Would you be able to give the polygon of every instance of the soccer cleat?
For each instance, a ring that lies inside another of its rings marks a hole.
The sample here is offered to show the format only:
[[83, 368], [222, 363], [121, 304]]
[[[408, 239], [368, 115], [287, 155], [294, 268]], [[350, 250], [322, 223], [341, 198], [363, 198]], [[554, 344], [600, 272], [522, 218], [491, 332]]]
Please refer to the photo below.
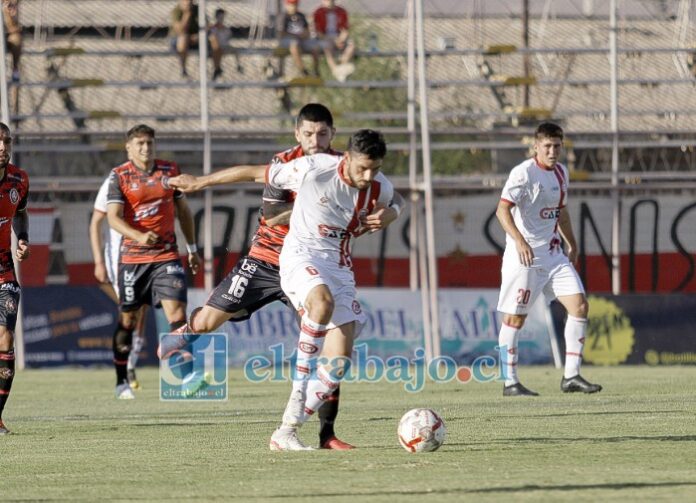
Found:
[[342, 451], [355, 449], [355, 446], [347, 443], [339, 439], [335, 436], [332, 436], [321, 444], [321, 449], [326, 449], [337, 450]]
[[537, 392], [530, 390], [518, 382], [518, 383], [507, 386], [504, 386], [503, 392], [503, 396], [540, 396]]
[[11, 434], [11, 431], [6, 427], [1, 419], [0, 420], [0, 436], [4, 435], [8, 435]]
[[300, 440], [297, 434], [297, 429], [293, 428], [278, 428], [272, 435], [269, 445], [270, 451], [308, 451], [315, 450], [313, 447], [307, 446]]
[[185, 376], [182, 382], [182, 394], [187, 397], [190, 397], [194, 395], [199, 391], [207, 386], [211, 380], [211, 374], [207, 372], [203, 372], [196, 370]]
[[597, 384], [590, 383], [578, 374], [579, 375], [569, 378], [562, 378], [560, 387], [563, 392], [567, 393], [572, 392], [595, 393], [602, 390], [602, 386]]
[[129, 383], [132, 390], [140, 390], [141, 386], [138, 381], [134, 369], [128, 369], [127, 374], [127, 378]]
[[161, 339], [157, 351], [158, 358], [163, 359], [168, 357], [175, 352], [184, 348], [189, 344], [193, 342], [198, 338], [197, 334], [184, 332], [184, 329], [189, 328], [185, 325], [174, 332], [164, 335]]
[[124, 400], [130, 400], [136, 398], [128, 382], [125, 382], [116, 386], [115, 393], [117, 399]]

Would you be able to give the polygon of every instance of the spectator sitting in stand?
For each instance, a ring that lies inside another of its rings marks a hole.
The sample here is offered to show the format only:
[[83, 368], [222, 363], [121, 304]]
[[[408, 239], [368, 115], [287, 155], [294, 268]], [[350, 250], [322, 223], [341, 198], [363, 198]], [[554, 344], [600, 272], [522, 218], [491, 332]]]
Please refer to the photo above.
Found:
[[2, 8], [5, 27], [7, 46], [8, 50], [12, 56], [12, 82], [19, 82], [20, 78], [19, 63], [21, 55], [22, 39], [22, 29], [19, 22], [18, 7], [18, 0], [2, 0]]
[[215, 80], [223, 74], [221, 63], [223, 54], [228, 51], [234, 53], [236, 60], [236, 68], [239, 73], [244, 73], [244, 71], [239, 58], [239, 54], [230, 47], [229, 43], [231, 36], [231, 29], [225, 25], [224, 21], [225, 13], [225, 9], [219, 8], [215, 11], [215, 23], [211, 24], [209, 28], [209, 40], [214, 67], [212, 79]]
[[198, 48], [199, 35], [198, 5], [191, 0], [179, 0], [178, 4], [172, 11], [171, 17], [172, 22], [170, 30], [170, 35], [172, 42], [172, 47], [179, 55], [181, 66], [181, 76], [188, 77], [186, 66], [186, 60], [189, 49], [194, 49]]
[[[334, 0], [322, 0], [322, 6], [315, 11], [313, 16], [315, 29], [326, 57], [327, 63], [334, 76], [340, 81], [345, 81], [349, 75], [354, 72], [355, 66], [351, 62], [355, 49], [354, 43], [349, 36], [349, 24], [347, 11], [340, 6], [336, 6]], [[336, 59], [336, 53], [338, 57], [338, 63]]]
[[303, 76], [308, 76], [309, 74], [304, 65], [302, 59], [303, 52], [311, 53], [314, 61], [314, 75], [319, 77], [319, 52], [318, 43], [310, 37], [309, 24], [304, 14], [298, 11], [298, 0], [285, 0], [285, 12], [281, 19], [279, 29], [280, 35], [280, 47], [288, 49], [297, 68]]

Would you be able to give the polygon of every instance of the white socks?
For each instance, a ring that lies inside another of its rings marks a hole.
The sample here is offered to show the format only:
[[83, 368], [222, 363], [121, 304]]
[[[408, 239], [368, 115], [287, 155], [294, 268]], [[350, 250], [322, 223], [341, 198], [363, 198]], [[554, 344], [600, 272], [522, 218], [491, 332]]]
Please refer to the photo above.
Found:
[[580, 368], [587, 324], [587, 319], [578, 318], [568, 315], [565, 326], [564, 335], [566, 347], [565, 359], [564, 378], [570, 378], [580, 374]]
[[500, 364], [505, 381], [503, 385], [508, 386], [519, 383], [517, 375], [518, 349], [518, 337], [519, 329], [503, 323], [499, 333], [499, 346]]

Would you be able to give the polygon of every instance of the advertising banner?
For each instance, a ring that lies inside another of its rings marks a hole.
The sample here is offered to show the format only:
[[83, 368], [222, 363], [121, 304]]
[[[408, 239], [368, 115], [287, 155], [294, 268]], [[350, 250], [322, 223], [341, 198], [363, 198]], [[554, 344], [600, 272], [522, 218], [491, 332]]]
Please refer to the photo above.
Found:
[[[589, 322], [583, 357], [585, 362], [601, 365], [630, 364], [696, 364], [696, 296], [673, 294], [671, 295], [631, 295], [619, 296], [589, 295]], [[561, 323], [562, 317], [554, 310], [557, 324]]]

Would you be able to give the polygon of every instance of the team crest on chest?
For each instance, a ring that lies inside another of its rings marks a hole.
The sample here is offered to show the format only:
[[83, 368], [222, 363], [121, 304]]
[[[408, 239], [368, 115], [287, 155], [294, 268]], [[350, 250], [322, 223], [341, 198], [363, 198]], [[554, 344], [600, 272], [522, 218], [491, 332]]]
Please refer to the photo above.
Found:
[[19, 201], [20, 197], [18, 192], [16, 188], [12, 188], [9, 192], [9, 197], [12, 204], [16, 205]]

